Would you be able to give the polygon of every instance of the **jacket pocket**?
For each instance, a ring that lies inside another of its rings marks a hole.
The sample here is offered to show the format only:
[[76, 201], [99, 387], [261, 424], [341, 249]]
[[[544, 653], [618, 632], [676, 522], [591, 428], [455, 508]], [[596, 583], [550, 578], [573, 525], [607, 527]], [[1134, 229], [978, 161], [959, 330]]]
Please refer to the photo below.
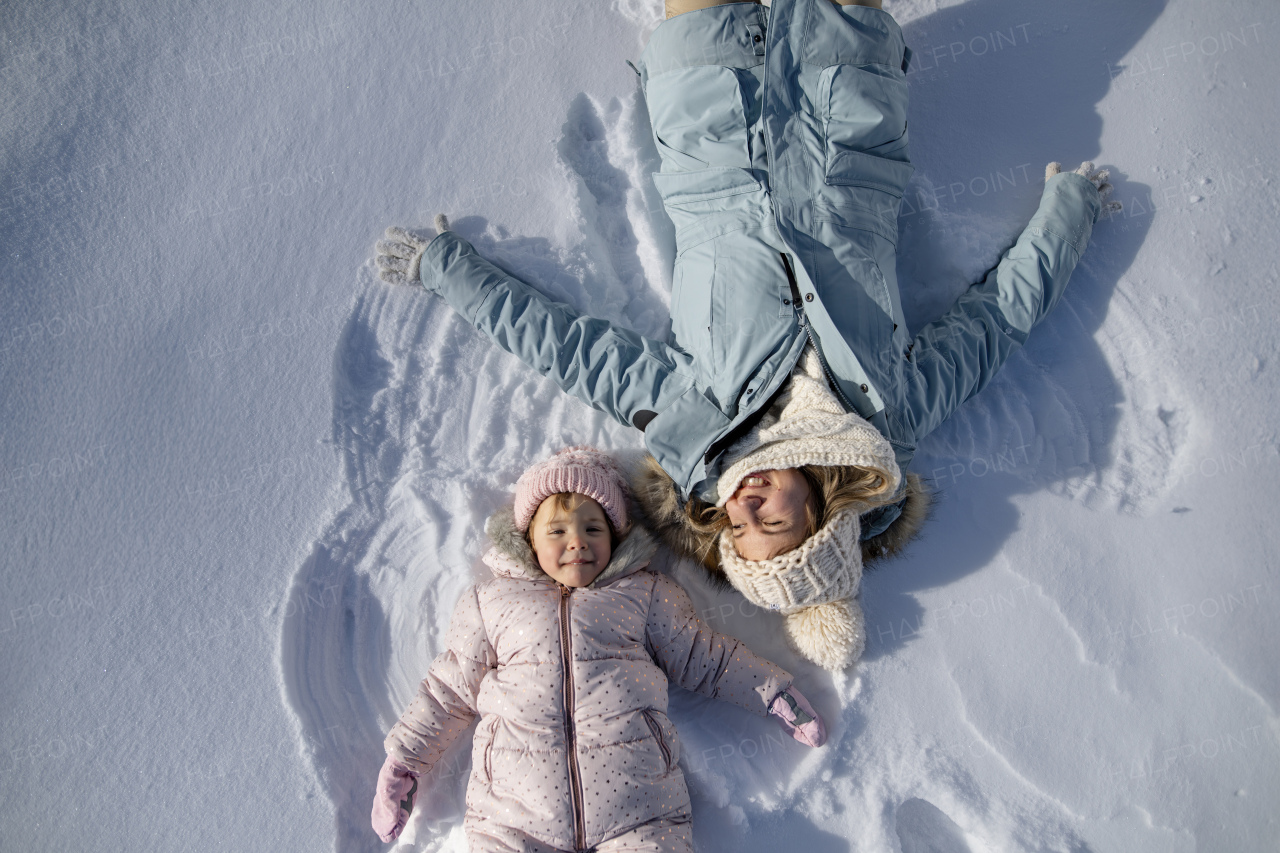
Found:
[[641, 712], [661, 751], [667, 772], [671, 771], [673, 763], [672, 753], [663, 734], [661, 726], [650, 709], [642, 709]]
[[676, 347], [693, 356], [695, 363], [705, 370], [710, 357], [714, 323], [712, 299], [715, 264], [715, 240], [700, 243], [679, 254], [675, 261], [671, 299], [671, 338]]
[[747, 168], [751, 165], [748, 143], [748, 123], [742, 90], [735, 69], [716, 65], [699, 65], [666, 72], [650, 78], [645, 92], [655, 141], [666, 171], [687, 171], [715, 167]]
[[727, 303], [726, 280], [721, 271], [726, 262], [720, 247], [724, 240], [736, 241], [734, 236], [754, 226], [765, 214], [765, 189], [750, 170], [713, 168], [693, 172], [653, 174], [653, 179], [676, 229], [676, 249], [671, 292], [671, 339], [675, 346], [693, 356], [703, 375], [709, 379], [725, 368], [726, 337], [735, 334], [737, 308]]
[[768, 209], [764, 184], [753, 170], [738, 168], [707, 168], [691, 172], [660, 172], [652, 175], [655, 186], [663, 200], [664, 206], [676, 229], [677, 253], [728, 230], [766, 221]]
[[[869, 297], [878, 311], [892, 324], [900, 312], [883, 271], [882, 267], [895, 261], [896, 250], [893, 242], [881, 230], [863, 225], [850, 225], [846, 222], [828, 219], [816, 221], [814, 229], [825, 250], [815, 253], [816, 280], [826, 307], [830, 297], [843, 301]], [[858, 310], [867, 310], [872, 306], [858, 306]]]
[[908, 159], [907, 106], [907, 85], [903, 74], [881, 66], [834, 65], [824, 69], [819, 86], [819, 110], [824, 136], [826, 182], [830, 185], [873, 187], [900, 197], [913, 171]]
[[483, 720], [477, 728], [473, 741], [472, 758], [472, 769], [473, 775], [479, 776], [486, 787], [492, 788], [493, 781], [492, 766], [492, 756], [495, 734], [494, 726]]
[[790, 287], [776, 249], [755, 230], [741, 229], [717, 237], [713, 242], [713, 275], [710, 291], [710, 348], [713, 362], [703, 367], [713, 378], [713, 387], [722, 400], [735, 400], [744, 389], [742, 383], [790, 337], [795, 313], [781, 299], [790, 300]]

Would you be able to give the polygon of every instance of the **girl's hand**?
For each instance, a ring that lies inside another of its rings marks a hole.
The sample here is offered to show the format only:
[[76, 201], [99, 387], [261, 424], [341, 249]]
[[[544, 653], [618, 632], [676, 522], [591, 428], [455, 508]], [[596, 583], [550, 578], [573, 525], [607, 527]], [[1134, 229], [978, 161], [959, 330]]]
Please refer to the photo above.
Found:
[[[375, 247], [377, 252], [376, 263], [379, 269], [379, 277], [386, 283], [397, 285], [418, 285], [420, 259], [430, 240], [422, 238], [404, 228], [394, 226], [387, 229], [383, 240], [378, 241]], [[435, 223], [437, 233], [449, 230], [449, 223], [443, 214], [436, 214]]]
[[400, 835], [412, 811], [418, 786], [418, 776], [407, 767], [388, 755], [378, 776], [371, 820], [373, 828], [383, 842], [392, 842]]
[[820, 747], [826, 742], [826, 731], [822, 719], [794, 685], [785, 690], [776, 697], [770, 706], [769, 713], [779, 718], [781, 724], [793, 738], [809, 747]]
[[[1109, 176], [1109, 170], [1096, 170], [1095, 165], [1092, 161], [1085, 161], [1074, 171], [1091, 182], [1099, 192], [1099, 197], [1102, 204], [1102, 213], [1106, 215], [1122, 210], [1122, 204], [1117, 201], [1108, 202], [1107, 199], [1114, 188], [1112, 184], [1108, 182]], [[1050, 163], [1046, 166], [1045, 177], [1046, 181], [1061, 172], [1061, 164], [1055, 161]]]

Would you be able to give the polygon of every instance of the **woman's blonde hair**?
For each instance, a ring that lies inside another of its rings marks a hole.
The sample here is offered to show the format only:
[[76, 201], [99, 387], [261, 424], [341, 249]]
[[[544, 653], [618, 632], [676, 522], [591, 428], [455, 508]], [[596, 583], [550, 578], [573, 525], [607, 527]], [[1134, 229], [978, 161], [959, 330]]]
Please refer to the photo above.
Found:
[[[892, 481], [881, 470], [852, 466], [802, 466], [797, 469], [804, 477], [810, 488], [810, 496], [806, 503], [805, 541], [823, 527], [826, 523], [843, 510], [854, 508], [860, 513], [890, 502]], [[718, 538], [730, 523], [727, 511], [723, 508], [708, 504], [697, 498], [692, 498], [684, 504], [685, 523], [696, 542], [696, 557], [711, 569], [719, 566]]]

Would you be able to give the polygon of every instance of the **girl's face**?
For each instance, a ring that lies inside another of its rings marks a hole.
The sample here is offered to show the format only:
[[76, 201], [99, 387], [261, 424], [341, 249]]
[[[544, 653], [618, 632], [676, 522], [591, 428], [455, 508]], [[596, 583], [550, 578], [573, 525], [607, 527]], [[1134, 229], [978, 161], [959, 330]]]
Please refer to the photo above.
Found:
[[608, 563], [611, 556], [611, 533], [602, 507], [590, 497], [574, 493], [569, 500], [571, 510], [562, 509], [558, 496], [554, 495], [542, 501], [529, 524], [533, 549], [543, 571], [554, 580], [568, 587], [585, 587], [595, 580]]
[[805, 540], [808, 525], [807, 506], [811, 493], [807, 480], [797, 468], [756, 471], [744, 479], [738, 489], [725, 505], [731, 523], [734, 546], [741, 558], [754, 561], [766, 560], [796, 548]]

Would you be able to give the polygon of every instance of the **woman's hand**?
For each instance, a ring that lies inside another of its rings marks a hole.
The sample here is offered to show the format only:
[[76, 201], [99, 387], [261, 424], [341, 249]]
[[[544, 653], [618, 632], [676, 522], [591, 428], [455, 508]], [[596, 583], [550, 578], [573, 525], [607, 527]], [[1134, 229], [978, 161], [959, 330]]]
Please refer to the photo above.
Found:
[[[386, 283], [396, 285], [415, 285], [419, 283], [419, 270], [421, 257], [431, 239], [424, 239], [404, 228], [394, 226], [387, 229], [383, 239], [376, 243], [376, 263], [379, 269], [379, 277]], [[449, 224], [444, 214], [436, 214], [435, 223], [437, 233], [449, 230]]]
[[418, 776], [407, 767], [388, 755], [379, 773], [371, 818], [372, 827], [383, 842], [392, 842], [400, 835], [412, 811], [418, 785]]
[[[1085, 161], [1074, 171], [1091, 182], [1099, 192], [1099, 197], [1102, 204], [1102, 213], [1108, 215], [1122, 210], [1122, 204], [1117, 201], [1107, 202], [1108, 197], [1115, 187], [1109, 182], [1109, 170], [1096, 170], [1095, 165], [1092, 161]], [[1061, 172], [1061, 164], [1055, 161], [1050, 163], [1046, 166], [1045, 177], [1046, 181]]]

